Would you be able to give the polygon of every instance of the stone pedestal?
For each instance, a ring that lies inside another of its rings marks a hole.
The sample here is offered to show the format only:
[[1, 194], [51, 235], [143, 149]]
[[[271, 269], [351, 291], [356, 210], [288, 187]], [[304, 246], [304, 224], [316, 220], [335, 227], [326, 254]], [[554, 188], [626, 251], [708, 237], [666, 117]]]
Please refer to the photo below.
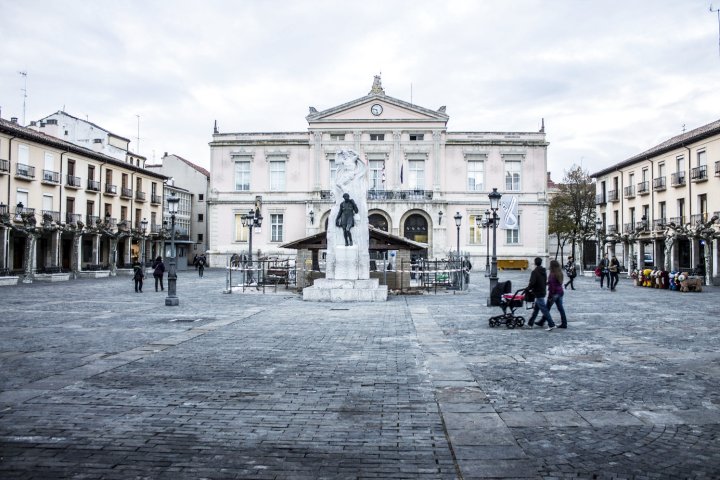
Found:
[[387, 301], [387, 295], [388, 291], [386, 285], [379, 285], [379, 279], [339, 279], [316, 279], [313, 286], [303, 289], [303, 300], [308, 301], [335, 302], [382, 302]]
[[335, 270], [335, 279], [342, 280], [355, 280], [359, 279], [359, 254], [358, 247], [355, 245], [351, 246], [337, 246], [335, 249], [335, 259], [336, 263]]

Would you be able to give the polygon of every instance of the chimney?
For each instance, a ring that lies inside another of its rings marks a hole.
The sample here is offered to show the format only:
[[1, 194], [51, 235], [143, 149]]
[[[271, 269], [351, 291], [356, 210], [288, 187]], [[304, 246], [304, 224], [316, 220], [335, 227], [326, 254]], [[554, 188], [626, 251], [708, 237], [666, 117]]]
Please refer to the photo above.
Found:
[[18, 122], [18, 117], [11, 117], [11, 122], [17, 124]]

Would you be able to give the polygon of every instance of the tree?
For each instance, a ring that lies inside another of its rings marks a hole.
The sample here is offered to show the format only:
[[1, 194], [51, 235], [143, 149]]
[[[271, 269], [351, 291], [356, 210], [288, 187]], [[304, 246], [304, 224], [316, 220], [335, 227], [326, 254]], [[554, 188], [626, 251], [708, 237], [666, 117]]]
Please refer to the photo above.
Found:
[[[717, 227], [717, 223], [720, 218], [715, 214], [708, 221], [699, 220], [693, 224], [678, 225], [671, 221], [667, 226], [665, 234], [665, 262], [664, 267], [666, 271], [671, 271], [671, 255], [672, 247], [678, 239], [685, 238], [691, 238], [706, 242], [708, 246], [712, 245], [714, 241], [720, 239], [720, 231]], [[705, 285], [712, 285], [712, 277], [714, 274], [711, 269], [711, 255], [706, 253], [703, 268], [705, 272]]]

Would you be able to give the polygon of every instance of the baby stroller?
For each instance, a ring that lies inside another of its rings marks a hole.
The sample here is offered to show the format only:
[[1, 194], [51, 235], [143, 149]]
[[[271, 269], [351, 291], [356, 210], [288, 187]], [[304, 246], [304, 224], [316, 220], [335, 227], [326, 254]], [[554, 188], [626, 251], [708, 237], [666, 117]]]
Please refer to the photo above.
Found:
[[[527, 304], [526, 309], [532, 308], [533, 299], [527, 293], [525, 288], [518, 290], [512, 294], [512, 286], [510, 280], [502, 283], [498, 283], [491, 294], [491, 303], [500, 306], [503, 312], [501, 315], [494, 316], [489, 319], [489, 327], [495, 327], [505, 324], [507, 329], [511, 329], [524, 326], [525, 318], [521, 315], [516, 315], [515, 311]], [[498, 301], [494, 303], [495, 296]]]

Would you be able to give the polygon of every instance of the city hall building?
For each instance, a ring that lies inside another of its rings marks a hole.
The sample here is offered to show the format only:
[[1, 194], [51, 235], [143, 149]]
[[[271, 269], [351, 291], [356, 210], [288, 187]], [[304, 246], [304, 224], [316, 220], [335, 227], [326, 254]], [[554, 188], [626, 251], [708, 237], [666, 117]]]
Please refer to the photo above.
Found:
[[223, 262], [226, 254], [247, 252], [249, 229], [242, 226], [242, 216], [258, 207], [263, 218], [261, 228], [254, 230], [252, 244], [254, 256], [292, 254], [296, 252], [281, 248], [282, 244], [320, 233], [335, 221], [327, 218], [334, 201], [331, 195], [336, 170], [335, 156], [338, 149], [353, 149], [366, 162], [369, 190], [367, 199], [370, 224], [379, 229], [427, 245], [428, 258], [445, 258], [459, 246], [461, 253], [471, 255], [475, 271], [484, 268], [486, 253], [492, 254], [492, 229], [482, 227], [490, 206], [488, 195], [495, 187], [507, 201], [513, 198], [516, 208], [510, 212], [498, 211], [499, 216], [512, 215], [516, 228], [497, 230], [497, 253], [500, 260], [532, 261], [535, 256], [547, 257], [547, 143], [544, 128], [537, 132], [451, 132], [447, 129], [449, 117], [444, 106], [431, 110], [387, 95], [377, 76], [368, 95], [322, 111], [312, 107], [306, 117], [308, 130], [298, 132], [226, 133], [215, 130], [211, 144], [211, 177], [208, 201], [208, 258]]

